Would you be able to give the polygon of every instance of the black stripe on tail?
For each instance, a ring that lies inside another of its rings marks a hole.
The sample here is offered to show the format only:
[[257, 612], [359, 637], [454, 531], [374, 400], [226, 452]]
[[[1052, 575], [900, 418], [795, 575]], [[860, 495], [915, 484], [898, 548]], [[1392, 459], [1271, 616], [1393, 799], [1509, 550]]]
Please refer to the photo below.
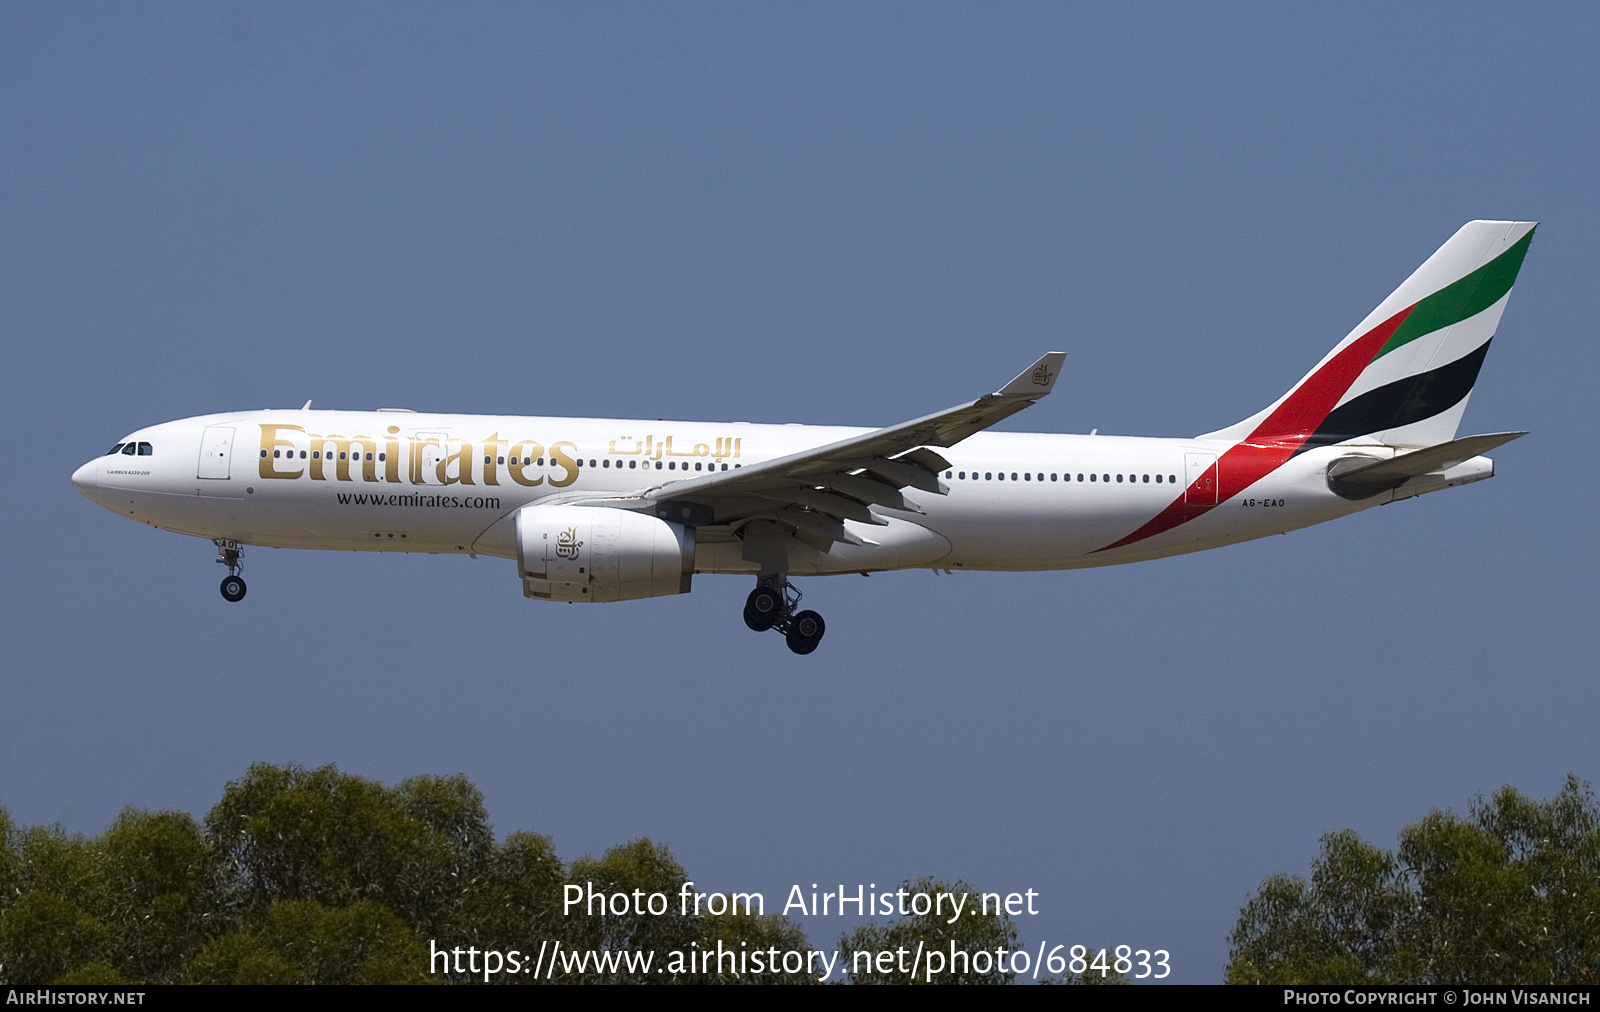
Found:
[[1425, 420], [1453, 407], [1469, 394], [1475, 383], [1490, 343], [1486, 340], [1481, 346], [1461, 358], [1435, 369], [1413, 376], [1409, 376], [1364, 393], [1330, 412], [1315, 432], [1297, 452]]

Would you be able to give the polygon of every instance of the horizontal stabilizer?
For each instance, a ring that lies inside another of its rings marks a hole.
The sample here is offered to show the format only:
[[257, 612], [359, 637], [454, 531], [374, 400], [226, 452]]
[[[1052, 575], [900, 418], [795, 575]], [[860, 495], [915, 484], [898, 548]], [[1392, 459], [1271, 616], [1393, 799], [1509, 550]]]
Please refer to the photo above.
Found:
[[1445, 470], [1522, 436], [1527, 432], [1506, 432], [1471, 436], [1398, 455], [1390, 459], [1365, 461], [1356, 456], [1334, 462], [1329, 471], [1329, 480], [1346, 490], [1375, 492], [1387, 488], [1393, 488], [1413, 477]]

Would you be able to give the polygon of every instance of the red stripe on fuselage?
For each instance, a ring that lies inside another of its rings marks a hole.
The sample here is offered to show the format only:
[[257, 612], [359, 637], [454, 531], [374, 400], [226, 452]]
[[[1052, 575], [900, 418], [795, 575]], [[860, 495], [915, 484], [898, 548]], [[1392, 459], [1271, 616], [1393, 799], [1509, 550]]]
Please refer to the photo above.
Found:
[[1294, 391], [1263, 420], [1249, 436], [1223, 453], [1218, 463], [1217, 502], [1203, 505], [1184, 502], [1192, 494], [1198, 494], [1203, 477], [1198, 479], [1159, 514], [1127, 536], [1096, 551], [1107, 551], [1149, 538], [1193, 520], [1231, 498], [1282, 465], [1311, 436], [1410, 313], [1415, 305], [1399, 312], [1347, 346]]

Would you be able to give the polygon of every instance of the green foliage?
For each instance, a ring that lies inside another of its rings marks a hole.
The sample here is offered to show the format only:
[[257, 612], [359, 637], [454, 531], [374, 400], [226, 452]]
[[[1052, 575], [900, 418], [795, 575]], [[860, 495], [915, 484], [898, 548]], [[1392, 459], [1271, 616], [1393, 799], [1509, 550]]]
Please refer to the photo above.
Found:
[[245, 779], [229, 783], [222, 799], [206, 817], [206, 826], [240, 892], [241, 912], [246, 919], [258, 920], [273, 903], [309, 900], [334, 908], [366, 900], [383, 905], [424, 936], [449, 933], [457, 901], [482, 871], [493, 842], [479, 794], [465, 779], [417, 778], [394, 790], [328, 766], [311, 771], [295, 766], [280, 768], [258, 763], [252, 765]]
[[[235, 983], [273, 984], [483, 982], [486, 950], [519, 954], [530, 966], [544, 945], [565, 957], [553, 978], [559, 982], [816, 983], [822, 968], [808, 962], [786, 973], [782, 955], [811, 950], [804, 933], [789, 919], [739, 907], [721, 914], [680, 901], [689, 876], [667, 848], [644, 838], [565, 865], [548, 837], [519, 832], [496, 844], [479, 791], [462, 776], [410, 778], [391, 788], [334, 769], [256, 764], [225, 790], [202, 824], [186, 813], [124, 810], [102, 834], [90, 840], [55, 829], [18, 829], [0, 808], [0, 983], [44, 984]], [[908, 889], [972, 893], [967, 911], [954, 925], [935, 915], [860, 929], [846, 943], [876, 949], [924, 944], [973, 952], [1017, 949], [1017, 929], [1005, 915], [978, 915], [976, 890], [921, 879]], [[593, 912], [563, 909], [568, 886], [605, 896]], [[1010, 974], [959, 968], [939, 981], [1008, 982]], [[579, 978], [570, 959], [592, 953], [650, 955], [648, 974], [637, 961], [585, 958]], [[500, 972], [494, 983], [539, 983], [531, 972]], [[653, 893], [668, 898], [664, 913], [639, 912]], [[455, 969], [455, 953], [471, 949], [465, 962], [478, 970]], [[449, 964], [431, 957], [434, 950], [453, 954]]]
[[134, 981], [177, 981], [185, 964], [201, 949], [210, 933], [209, 914], [216, 908], [219, 895], [218, 868], [214, 851], [199, 825], [187, 813], [169, 812], [150, 813], [127, 808], [91, 848], [104, 891], [103, 920], [120, 936], [121, 972]]
[[71, 901], [54, 892], [36, 890], [25, 893], [0, 916], [0, 960], [6, 983], [49, 983], [88, 963], [107, 961], [113, 947], [111, 933], [95, 918], [77, 908]]
[[[654, 967], [666, 966], [670, 957], [721, 946], [735, 951], [808, 949], [804, 934], [784, 917], [683, 914], [676, 901], [687, 874], [666, 848], [643, 839], [564, 866], [548, 837], [519, 832], [496, 844], [479, 791], [464, 777], [411, 777], [393, 789], [337, 770], [254, 764], [242, 779], [230, 783], [202, 826], [186, 813], [124, 810], [104, 833], [91, 840], [48, 829], [18, 830], [0, 809], [0, 980], [13, 982], [393, 983], [482, 981], [482, 974], [432, 973], [429, 943], [530, 954], [559, 941], [564, 950], [652, 951]], [[563, 888], [573, 882], [606, 894], [664, 893], [674, 899], [666, 914], [563, 914]], [[721, 982], [789, 980], [781, 975], [710, 972], [676, 979]], [[590, 963], [590, 980], [659, 980], [673, 976], [601, 970]], [[532, 975], [505, 973], [496, 982], [534, 983]]]
[[525, 832], [511, 834], [502, 845], [492, 851], [474, 886], [465, 896], [458, 915], [456, 937], [474, 940], [478, 948], [527, 952], [537, 951], [541, 942], [569, 936], [569, 924], [561, 910], [562, 888], [566, 881], [566, 869], [556, 855], [553, 842], [547, 837]]
[[330, 909], [312, 901], [299, 901], [272, 905], [263, 939], [299, 971], [302, 981], [315, 984], [412, 984], [429, 982], [426, 949], [393, 912], [371, 901], [359, 901], [341, 909]]
[[[676, 898], [688, 875], [667, 848], [644, 838], [608, 850], [600, 860], [586, 856], [574, 862], [569, 873], [569, 882], [605, 895], [661, 892], [673, 900], [663, 915], [629, 913], [596, 912], [596, 916], [574, 917], [570, 944], [577, 949], [654, 950], [662, 960], [670, 950], [689, 950], [700, 938], [698, 918], [682, 912]], [[642, 982], [651, 978], [645, 977], [635, 980], [625, 973], [606, 977], [609, 982]]]
[[[1009, 916], [998, 910], [982, 913], [980, 890], [961, 880], [949, 886], [925, 876], [902, 886], [908, 892], [967, 894], [968, 899], [960, 916], [952, 922], [949, 914], [909, 915], [883, 926], [875, 922], [860, 926], [840, 939], [841, 962], [852, 983], [878, 984], [930, 983], [924, 970], [915, 977], [899, 968], [902, 961], [909, 967], [920, 943], [925, 953], [942, 953], [948, 961], [952, 952], [969, 954], [967, 960], [955, 959], [933, 978], [932, 983], [1003, 984], [1012, 982], [1013, 974], [1000, 968], [998, 961], [980, 960], [990, 968], [982, 974], [972, 966], [970, 954], [986, 951], [992, 956], [998, 950], [1014, 951], [1018, 944], [1018, 930]], [[906, 951], [907, 960], [897, 960], [890, 972], [866, 971], [867, 960], [880, 952]], [[860, 967], [855, 955], [863, 952]]]
[[1509, 787], [1473, 803], [1469, 819], [1437, 810], [1402, 831], [1398, 855], [1372, 847], [1347, 830], [1325, 836], [1310, 881], [1280, 874], [1269, 877], [1245, 905], [1233, 934], [1228, 980], [1237, 983], [1593, 984], [1600, 981], [1600, 814], [1589, 786], [1570, 776], [1559, 795], [1547, 802], [1535, 802]]
[[[774, 915], [746, 915], [742, 913], [736, 916], [710, 917], [705, 920], [699, 943], [700, 951], [719, 951], [718, 943], [729, 952], [765, 952], [769, 962], [774, 962], [771, 953], [804, 952], [811, 948], [809, 941], [801, 929], [786, 917]], [[699, 976], [681, 978], [686, 982], [728, 984], [817, 984], [821, 970], [802, 967], [798, 972], [786, 972], [779, 963], [778, 972], [748, 973], [740, 973], [723, 964], [723, 973], [713, 966], [713, 972]]]
[[0, 913], [4, 912], [22, 893], [22, 879], [19, 855], [14, 847], [14, 839], [17, 834], [9, 813], [0, 806]]
[[192, 962], [185, 980], [189, 983], [206, 984], [299, 984], [307, 982], [297, 967], [272, 948], [270, 944], [254, 932], [242, 931], [224, 935], [210, 943]]
[[69, 986], [92, 986], [101, 985], [118, 986], [130, 983], [115, 968], [104, 962], [87, 963], [61, 976], [51, 983], [56, 985]]
[[95, 857], [87, 841], [80, 836], [67, 836], [58, 826], [53, 830], [35, 827], [22, 833], [21, 854], [21, 877], [25, 891], [51, 893], [82, 909], [103, 909], [106, 898], [104, 886], [97, 872]]

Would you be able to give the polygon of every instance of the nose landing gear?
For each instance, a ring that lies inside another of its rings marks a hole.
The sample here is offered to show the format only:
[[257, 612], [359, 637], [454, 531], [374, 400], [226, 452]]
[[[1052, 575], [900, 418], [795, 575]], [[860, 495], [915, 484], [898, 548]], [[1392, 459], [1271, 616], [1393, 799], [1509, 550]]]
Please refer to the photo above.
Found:
[[221, 594], [225, 600], [235, 603], [243, 599], [247, 590], [245, 582], [240, 575], [242, 568], [242, 550], [237, 542], [227, 539], [216, 539], [215, 543], [218, 549], [217, 563], [228, 566], [228, 574], [222, 581], [220, 587]]
[[749, 629], [760, 632], [775, 628], [784, 634], [786, 643], [790, 650], [799, 655], [809, 654], [817, 648], [825, 632], [825, 622], [817, 612], [810, 610], [794, 612], [801, 598], [800, 592], [782, 576], [758, 584], [748, 597], [744, 610], [744, 620]]

